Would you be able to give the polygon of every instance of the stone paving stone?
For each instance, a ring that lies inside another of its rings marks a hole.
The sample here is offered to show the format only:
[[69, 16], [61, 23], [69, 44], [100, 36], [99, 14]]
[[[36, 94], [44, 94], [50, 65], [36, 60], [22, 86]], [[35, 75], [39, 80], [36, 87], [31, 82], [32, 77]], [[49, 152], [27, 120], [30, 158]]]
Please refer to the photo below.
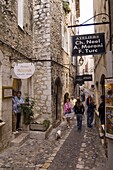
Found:
[[35, 168], [42, 168], [43, 164], [39, 164], [35, 166], [37, 167]]
[[[76, 164], [75, 162], [76, 168], [74, 168], [74, 166], [71, 168], [68, 167], [68, 165], [63, 165], [67, 163], [62, 164], [60, 154], [62, 155], [62, 159], [65, 159], [64, 155], [66, 155], [69, 153], [65, 151], [67, 150], [66, 146], [65, 141], [63, 145], [53, 161], [48, 170], [58, 170], [56, 169], [63, 170], [68, 170], [68, 169], [72, 170], [81, 169], [86, 170], [84, 169], [89, 169], [91, 170], [94, 166], [95, 168], [97, 167], [96, 165], [100, 160], [101, 159], [106, 161], [105, 155], [102, 152], [102, 148], [98, 134], [98, 133], [95, 127], [91, 128], [93, 129], [88, 129], [84, 127], [85, 129], [85, 131], [80, 133], [79, 136], [79, 140], [77, 141], [78, 137], [77, 131], [76, 133], [74, 129], [73, 129], [71, 133], [73, 134], [73, 135], [70, 134], [68, 138], [67, 139], [68, 141], [73, 140], [74, 140], [74, 137], [71, 136], [74, 136], [74, 133], [76, 134], [75, 139], [76, 137], [76, 140], [80, 146], [80, 141], [82, 141], [81, 146], [81, 148], [79, 148], [78, 154], [79, 155], [75, 156]], [[74, 149], [70, 148], [71, 152], [73, 150], [75, 150], [77, 154], [78, 145], [77, 147], [76, 145]], [[103, 163], [103, 170], [106, 170], [105, 163], [106, 162], [102, 163], [101, 162], [101, 166]], [[84, 161], [83, 165], [79, 160], [81, 159], [83, 163]], [[81, 133], [83, 137], [84, 136], [82, 139], [80, 137]], [[78, 157], [78, 161], [76, 160], [77, 156]], [[59, 166], [56, 168], [57, 164]], [[68, 157], [66, 160], [67, 161], [68, 161]], [[68, 145], [67, 147], [69, 147], [69, 143]], [[71, 158], [71, 154], [70, 152], [70, 156]], [[62, 147], [64, 146], [65, 144], [65, 147]], [[62, 149], [62, 153], [61, 151]], [[60, 158], [58, 158], [59, 156]], [[97, 170], [99, 170], [98, 168]], [[78, 162], [78, 165], [77, 163]], [[61, 167], [63, 168], [60, 168]]]
[[79, 164], [77, 164], [76, 168], [83, 169], [85, 167], [83, 165]]
[[82, 146], [80, 147], [86, 147], [86, 143], [82, 143]]
[[42, 168], [47, 169], [50, 165], [50, 163], [45, 163]]
[[104, 153], [96, 128], [94, 127], [90, 129], [86, 128], [85, 121], [83, 121], [83, 128], [81, 132], [78, 132], [74, 122], [72, 122], [72, 126], [71, 129], [67, 129], [66, 122], [60, 125], [60, 129], [62, 130], [62, 136], [60, 140], [56, 140], [55, 138], [55, 134], [59, 127], [55, 129], [54, 128], [54, 133], [52, 132], [46, 141], [46, 139], [39, 140], [30, 138], [21, 146], [19, 147], [13, 147], [9, 148], [0, 154], [0, 166], [3, 170], [7, 169], [9, 170], [13, 168], [15, 169], [13, 170], [26, 170], [25, 168], [30, 168], [28, 169], [27, 170], [32, 170], [32, 168], [34, 168], [33, 170], [82, 170], [107, 170], [105, 165], [106, 159]]
[[46, 160], [46, 163], [52, 163], [52, 160], [48, 160], [50, 159]]

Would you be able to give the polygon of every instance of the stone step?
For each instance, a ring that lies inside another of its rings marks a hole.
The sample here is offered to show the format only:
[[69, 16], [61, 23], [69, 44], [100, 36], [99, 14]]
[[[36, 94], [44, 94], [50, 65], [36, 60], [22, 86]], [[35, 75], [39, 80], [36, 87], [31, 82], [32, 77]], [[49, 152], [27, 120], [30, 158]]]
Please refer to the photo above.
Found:
[[53, 128], [51, 124], [50, 127], [45, 131], [34, 131], [30, 130], [29, 132], [30, 136], [31, 139], [42, 140], [46, 139], [46, 137], [47, 139], [49, 135]]
[[45, 138], [45, 136], [46, 132], [36, 131], [30, 131], [30, 138], [33, 139], [40, 140], [44, 140]]
[[16, 146], [17, 147], [21, 145], [28, 139], [29, 135], [29, 133], [21, 133], [20, 135], [11, 141], [11, 146]]

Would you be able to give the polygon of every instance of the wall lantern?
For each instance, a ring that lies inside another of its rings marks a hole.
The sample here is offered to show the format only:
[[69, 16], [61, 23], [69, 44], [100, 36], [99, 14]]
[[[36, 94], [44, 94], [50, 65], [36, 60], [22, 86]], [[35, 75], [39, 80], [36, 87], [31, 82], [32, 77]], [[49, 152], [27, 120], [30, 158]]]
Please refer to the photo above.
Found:
[[84, 62], [84, 59], [81, 57], [83, 56], [81, 56], [78, 61], [79, 62], [79, 66], [82, 66]]

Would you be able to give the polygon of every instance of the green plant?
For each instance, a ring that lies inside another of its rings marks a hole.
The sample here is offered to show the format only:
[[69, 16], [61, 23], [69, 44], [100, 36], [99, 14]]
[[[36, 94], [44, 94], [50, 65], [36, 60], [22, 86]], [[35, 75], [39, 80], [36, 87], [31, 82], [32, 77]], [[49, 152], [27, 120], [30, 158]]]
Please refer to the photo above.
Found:
[[49, 128], [50, 124], [50, 120], [45, 120], [44, 119], [43, 124], [46, 128]]
[[34, 114], [33, 109], [35, 103], [33, 99], [28, 97], [26, 97], [25, 102], [25, 104], [23, 106], [23, 123], [26, 125], [30, 124], [31, 121]]
[[63, 8], [66, 14], [68, 14], [71, 10], [69, 6], [69, 3], [64, 1], [63, 2]]

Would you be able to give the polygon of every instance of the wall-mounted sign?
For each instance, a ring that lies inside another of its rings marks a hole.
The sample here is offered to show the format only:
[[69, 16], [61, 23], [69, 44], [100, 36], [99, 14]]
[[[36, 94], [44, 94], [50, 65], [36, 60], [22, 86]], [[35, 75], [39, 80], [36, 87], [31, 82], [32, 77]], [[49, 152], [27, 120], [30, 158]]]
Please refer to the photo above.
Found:
[[86, 81], [92, 81], [92, 74], [87, 74], [83, 75], [83, 80]]
[[14, 72], [17, 77], [21, 79], [25, 79], [29, 78], [33, 75], [35, 71], [35, 67], [33, 63], [17, 63], [19, 64], [15, 64], [14, 68]]
[[91, 74], [87, 75], [89, 74], [85, 74], [83, 75], [77, 75], [76, 78], [76, 84], [80, 84], [78, 85], [84, 84], [84, 81], [92, 81], [92, 75]]
[[80, 35], [72, 36], [72, 56], [76, 56], [89, 55], [100, 54], [105, 53], [105, 37], [104, 33], [98, 33], [96, 34], [92, 34]]
[[113, 139], [113, 78], [106, 78], [105, 81], [105, 136], [109, 138]]
[[76, 84], [82, 85], [83, 83], [84, 85], [83, 75], [77, 75], [76, 78], [75, 82], [76, 80]]
[[7, 98], [11, 98], [12, 96], [12, 87], [8, 86], [3, 86], [2, 89], [2, 95], [4, 99]]

